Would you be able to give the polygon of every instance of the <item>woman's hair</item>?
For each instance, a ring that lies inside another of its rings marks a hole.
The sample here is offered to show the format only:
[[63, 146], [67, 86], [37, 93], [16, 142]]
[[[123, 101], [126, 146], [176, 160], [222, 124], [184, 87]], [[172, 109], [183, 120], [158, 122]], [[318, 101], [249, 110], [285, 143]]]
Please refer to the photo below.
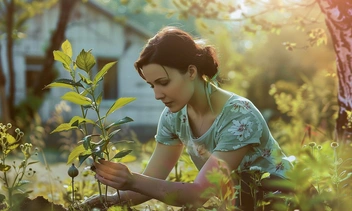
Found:
[[197, 68], [200, 76], [206, 75], [209, 78], [213, 78], [218, 72], [218, 63], [215, 49], [211, 46], [207, 45], [203, 45], [200, 43], [195, 41], [191, 35], [184, 31], [175, 27], [168, 26], [160, 30], [155, 36], [148, 40], [146, 45], [140, 54], [139, 58], [134, 65], [140, 76], [144, 79], [144, 75], [142, 73], [142, 67], [149, 64], [157, 64], [177, 69], [182, 73], [185, 73], [190, 65], [195, 65]]

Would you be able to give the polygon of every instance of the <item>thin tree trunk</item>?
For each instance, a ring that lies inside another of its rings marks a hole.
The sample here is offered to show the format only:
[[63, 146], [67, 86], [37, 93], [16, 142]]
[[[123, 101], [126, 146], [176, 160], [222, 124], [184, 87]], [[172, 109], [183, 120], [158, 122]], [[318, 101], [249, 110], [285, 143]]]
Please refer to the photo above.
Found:
[[53, 33], [51, 38], [50, 45], [46, 50], [46, 54], [45, 55], [43, 68], [40, 74], [40, 79], [42, 80], [38, 80], [34, 87], [34, 95], [37, 97], [42, 98], [44, 94], [43, 88], [48, 84], [52, 82], [56, 78], [56, 74], [53, 68], [54, 63], [53, 52], [55, 50], [59, 50], [61, 45], [65, 38], [65, 31], [69, 21], [71, 12], [74, 8], [75, 3], [76, 4], [77, 0], [60, 0], [60, 5], [59, 16], [56, 29]]
[[[76, 0], [59, 0], [59, 15], [57, 25], [54, 32], [53, 32], [50, 40], [50, 44], [45, 53], [44, 62], [42, 69], [38, 78], [35, 82], [32, 95], [28, 97], [21, 103], [22, 107], [18, 107], [22, 112], [24, 111], [26, 116], [31, 117], [27, 120], [30, 120], [34, 115], [40, 107], [44, 99], [44, 94], [49, 90], [43, 90], [44, 87], [49, 84], [55, 79], [57, 75], [53, 67], [54, 65], [53, 51], [60, 49], [61, 45], [65, 38], [65, 34], [66, 28], [69, 22], [71, 13], [74, 9], [74, 5], [79, 1]], [[33, 100], [33, 96], [36, 102], [34, 104], [29, 101]], [[34, 106], [27, 106], [32, 105]]]
[[[8, 105], [6, 97], [6, 78], [3, 69], [2, 62], [2, 58], [0, 55], [0, 101], [1, 113], [0, 122], [5, 123], [3, 124], [12, 122], [9, 117]], [[0, 43], [0, 52], [2, 52], [2, 47]]]
[[352, 138], [352, 2], [348, 1], [332, 0], [318, 0], [320, 6], [322, 11], [325, 15], [326, 24], [330, 33], [336, 56], [337, 73], [339, 82], [338, 89], [338, 100], [339, 110], [336, 122], [336, 140], [342, 142], [351, 142]]
[[14, 0], [10, 0], [9, 2], [5, 1], [6, 6], [7, 10], [6, 19], [6, 38], [7, 44], [6, 49], [8, 65], [9, 77], [9, 95], [7, 96], [7, 100], [4, 102], [7, 102], [8, 109], [7, 113], [8, 113], [10, 118], [14, 120], [15, 112], [14, 106], [15, 102], [15, 74], [13, 56], [13, 28], [14, 22], [15, 4]]

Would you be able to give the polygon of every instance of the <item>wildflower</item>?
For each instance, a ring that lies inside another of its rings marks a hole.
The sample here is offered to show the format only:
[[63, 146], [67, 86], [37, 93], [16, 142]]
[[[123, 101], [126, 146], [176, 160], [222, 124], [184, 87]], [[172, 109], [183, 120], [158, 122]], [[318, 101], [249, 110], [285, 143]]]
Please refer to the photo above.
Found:
[[310, 142], [308, 145], [312, 148], [314, 148], [316, 145], [316, 143], [314, 142]]
[[317, 148], [318, 150], [322, 150], [323, 147], [320, 145], [318, 145]]
[[336, 148], [339, 146], [339, 143], [335, 142], [332, 142], [330, 146], [335, 149]]

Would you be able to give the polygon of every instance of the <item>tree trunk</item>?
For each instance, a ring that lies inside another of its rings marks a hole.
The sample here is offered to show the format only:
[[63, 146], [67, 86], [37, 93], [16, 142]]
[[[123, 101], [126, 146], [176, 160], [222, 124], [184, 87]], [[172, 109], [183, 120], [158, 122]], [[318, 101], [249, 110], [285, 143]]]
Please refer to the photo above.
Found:
[[[23, 121], [31, 121], [37, 111], [40, 107], [44, 99], [44, 95], [47, 90], [43, 90], [44, 87], [55, 79], [57, 75], [53, 67], [54, 65], [53, 51], [60, 49], [61, 45], [65, 38], [65, 31], [70, 19], [70, 16], [75, 4], [79, 1], [76, 0], [59, 0], [59, 15], [57, 25], [53, 32], [50, 40], [50, 44], [46, 50], [44, 59], [44, 63], [39, 75], [38, 80], [36, 80], [33, 88], [33, 92], [24, 99], [19, 106], [16, 107], [18, 115]], [[24, 127], [25, 125], [28, 123], [24, 123]]]
[[6, 15], [6, 38], [7, 44], [6, 49], [8, 65], [9, 77], [9, 95], [5, 98], [7, 99], [4, 103], [8, 104], [4, 107], [9, 109], [5, 111], [10, 119], [14, 119], [15, 113], [14, 105], [15, 103], [15, 91], [16, 93], [15, 84], [15, 74], [13, 56], [13, 34], [14, 22], [15, 4], [14, 0], [10, 0], [9, 2], [5, 0], [5, 7], [7, 12]]
[[336, 54], [336, 60], [338, 80], [339, 81], [338, 90], [338, 100], [339, 110], [336, 122], [336, 140], [340, 142], [351, 142], [352, 138], [352, 2], [348, 1], [332, 0], [318, 0], [318, 2], [322, 11], [325, 15], [326, 24], [332, 39], [333, 46]]
[[53, 68], [54, 63], [53, 52], [55, 50], [60, 50], [61, 45], [65, 38], [65, 31], [70, 18], [71, 13], [77, 0], [60, 0], [60, 11], [56, 29], [53, 33], [51, 39], [50, 46], [46, 50], [43, 68], [40, 74], [40, 79], [42, 80], [38, 80], [34, 87], [34, 95], [37, 97], [42, 98], [44, 94], [43, 88], [48, 84], [52, 82], [56, 78], [56, 74]]
[[[0, 55], [0, 101], [1, 113], [0, 122], [5, 123], [3, 124], [10, 123], [11, 121], [9, 117], [8, 102], [6, 98], [6, 78], [3, 69], [2, 62], [2, 58]], [[0, 52], [2, 51], [2, 47], [0, 43]]]

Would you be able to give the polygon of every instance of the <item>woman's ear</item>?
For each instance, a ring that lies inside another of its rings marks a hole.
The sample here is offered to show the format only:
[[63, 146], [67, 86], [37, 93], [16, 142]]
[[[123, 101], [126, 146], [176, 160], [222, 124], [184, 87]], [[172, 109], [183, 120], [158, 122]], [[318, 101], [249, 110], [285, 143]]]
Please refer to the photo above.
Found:
[[191, 79], [195, 79], [197, 76], [198, 71], [196, 66], [194, 65], [189, 65], [188, 68], [188, 72]]

